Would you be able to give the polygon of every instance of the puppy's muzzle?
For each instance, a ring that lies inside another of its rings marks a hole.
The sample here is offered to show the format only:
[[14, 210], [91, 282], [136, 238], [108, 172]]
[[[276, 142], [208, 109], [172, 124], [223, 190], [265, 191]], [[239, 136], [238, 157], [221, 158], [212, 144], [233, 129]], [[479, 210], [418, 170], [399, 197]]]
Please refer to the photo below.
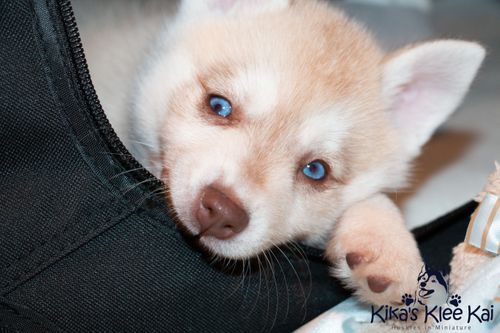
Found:
[[194, 213], [200, 227], [200, 236], [211, 236], [221, 240], [228, 239], [236, 235], [245, 229], [249, 221], [248, 213], [238, 204], [234, 201], [226, 194], [224, 190], [209, 186], [202, 190], [198, 203], [195, 203], [196, 207]]

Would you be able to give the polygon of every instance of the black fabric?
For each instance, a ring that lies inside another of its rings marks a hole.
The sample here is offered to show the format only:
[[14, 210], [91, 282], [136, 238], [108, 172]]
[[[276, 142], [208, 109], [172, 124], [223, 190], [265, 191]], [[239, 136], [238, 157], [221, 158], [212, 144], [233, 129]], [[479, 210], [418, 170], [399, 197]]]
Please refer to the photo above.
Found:
[[[246, 263], [214, 264], [177, 229], [162, 198], [153, 194], [163, 185], [145, 170], [134, 171], [140, 167], [116, 137], [101, 109], [89, 77], [69, 3], [64, 0], [0, 0], [0, 332], [219, 332], [290, 331], [348, 297], [349, 293], [328, 276], [328, 267], [321, 257], [321, 251], [305, 247], [286, 247], [274, 250], [258, 260]], [[424, 256], [438, 267], [447, 267], [452, 247], [462, 240], [473, 205], [469, 205], [452, 217], [439, 221], [440, 229], [419, 230]]]

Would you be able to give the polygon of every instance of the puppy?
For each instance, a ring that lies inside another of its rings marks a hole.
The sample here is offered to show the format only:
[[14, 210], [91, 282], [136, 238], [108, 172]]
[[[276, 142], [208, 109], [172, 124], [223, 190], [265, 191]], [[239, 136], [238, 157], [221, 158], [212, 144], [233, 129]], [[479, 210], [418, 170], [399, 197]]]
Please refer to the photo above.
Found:
[[[174, 18], [151, 34], [155, 39], [127, 95], [128, 105], [116, 103], [130, 112], [130, 125], [124, 136], [135, 156], [166, 184], [174, 208], [182, 224], [213, 254], [227, 258], [247, 258], [292, 239], [326, 249], [326, 255], [335, 266], [334, 274], [343, 279], [363, 301], [380, 304], [400, 302], [402, 293], [413, 291], [422, 262], [415, 242], [396, 206], [382, 193], [405, 185], [410, 163], [433, 132], [458, 106], [468, 89], [486, 53], [477, 43], [454, 40], [440, 40], [415, 45], [384, 55], [368, 32], [324, 1], [303, 0], [183, 0]], [[118, 87], [108, 75], [95, 85]], [[113, 120], [113, 106], [107, 109], [104, 97], [105, 109]]]

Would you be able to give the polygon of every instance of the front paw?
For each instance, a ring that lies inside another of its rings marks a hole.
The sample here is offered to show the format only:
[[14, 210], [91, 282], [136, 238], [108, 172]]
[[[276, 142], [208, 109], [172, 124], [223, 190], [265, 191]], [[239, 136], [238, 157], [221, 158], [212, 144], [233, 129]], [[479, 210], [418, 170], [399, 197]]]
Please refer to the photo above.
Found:
[[414, 294], [417, 286], [417, 277], [422, 266], [422, 262], [418, 248], [413, 236], [406, 227], [402, 216], [397, 207], [386, 197], [382, 195], [376, 195], [349, 207], [339, 220], [326, 249], [326, 256], [335, 266], [333, 274], [344, 281], [348, 288], [352, 288], [360, 299], [368, 303], [381, 305], [390, 304], [402, 304], [402, 294]]
[[422, 266], [422, 262], [418, 253], [412, 253], [402, 254], [381, 250], [351, 249], [346, 254], [344, 258], [339, 258], [335, 272], [338, 277], [345, 281], [348, 287], [354, 289], [356, 295], [363, 301], [368, 303], [381, 305], [385, 304], [398, 305], [403, 304], [402, 296], [406, 294], [413, 294], [416, 288], [416, 283], [419, 270]]

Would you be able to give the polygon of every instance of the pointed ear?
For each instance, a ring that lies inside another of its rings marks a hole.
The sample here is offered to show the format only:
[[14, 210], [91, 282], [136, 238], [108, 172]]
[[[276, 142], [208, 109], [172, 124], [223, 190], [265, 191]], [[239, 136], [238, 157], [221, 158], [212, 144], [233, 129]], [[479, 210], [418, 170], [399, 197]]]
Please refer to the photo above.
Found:
[[283, 9], [289, 6], [289, 0], [182, 0], [180, 11], [181, 15], [185, 16], [193, 15], [197, 16], [207, 14], [219, 15], [234, 12], [240, 10], [244, 10], [248, 12], [257, 12], [275, 10]]
[[426, 264], [422, 265], [421, 270], [417, 278], [417, 280], [418, 282], [424, 273], [425, 275], [426, 269], [426, 265], [424, 265]]
[[435, 130], [458, 106], [466, 93], [485, 55], [483, 47], [476, 43], [456, 40], [444, 40], [425, 43], [390, 54], [385, 60], [383, 76], [383, 93], [389, 105], [390, 119], [402, 135], [404, 143], [411, 153], [417, 153], [419, 149], [430, 137]]

